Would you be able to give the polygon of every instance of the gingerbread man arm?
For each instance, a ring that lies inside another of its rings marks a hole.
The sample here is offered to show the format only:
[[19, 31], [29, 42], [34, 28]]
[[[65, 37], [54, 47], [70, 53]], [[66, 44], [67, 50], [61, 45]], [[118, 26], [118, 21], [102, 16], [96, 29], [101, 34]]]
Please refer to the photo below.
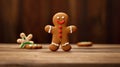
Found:
[[72, 33], [76, 31], [77, 29], [77, 27], [73, 25], [69, 26], [68, 25], [67, 30], [70, 32], [68, 33]]
[[48, 25], [45, 26], [45, 31], [49, 33], [54, 33], [52, 32], [53, 26], [49, 25]]

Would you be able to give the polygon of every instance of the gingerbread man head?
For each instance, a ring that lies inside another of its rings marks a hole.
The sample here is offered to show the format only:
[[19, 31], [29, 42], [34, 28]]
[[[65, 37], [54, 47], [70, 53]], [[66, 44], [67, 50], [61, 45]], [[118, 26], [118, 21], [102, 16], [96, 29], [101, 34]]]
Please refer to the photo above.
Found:
[[67, 14], [63, 12], [58, 12], [60, 13], [56, 13], [53, 17], [53, 24], [56, 26], [60, 25], [65, 26], [67, 25], [68, 21], [68, 15]]

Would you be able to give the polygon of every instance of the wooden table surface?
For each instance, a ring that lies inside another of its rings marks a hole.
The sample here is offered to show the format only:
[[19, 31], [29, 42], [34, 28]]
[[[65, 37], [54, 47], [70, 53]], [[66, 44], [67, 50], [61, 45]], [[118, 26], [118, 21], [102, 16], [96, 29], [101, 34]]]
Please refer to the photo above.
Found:
[[107, 67], [105, 66], [111, 67], [120, 66], [120, 44], [95, 44], [91, 47], [78, 47], [77, 45], [73, 44], [72, 45], [72, 50], [69, 52], [64, 52], [61, 48], [56, 52], [51, 52], [48, 48], [48, 44], [41, 44], [43, 45], [43, 49], [20, 49], [18, 44], [0, 44], [0, 67], [11, 67], [9, 66], [13, 67], [17, 67], [15, 66], [22, 67], [41, 67], [39, 66], [46, 67], [62, 67], [60, 66], [70, 67], [77, 66], [88, 67], [92, 66], [93, 67], [100, 67], [102, 66]]

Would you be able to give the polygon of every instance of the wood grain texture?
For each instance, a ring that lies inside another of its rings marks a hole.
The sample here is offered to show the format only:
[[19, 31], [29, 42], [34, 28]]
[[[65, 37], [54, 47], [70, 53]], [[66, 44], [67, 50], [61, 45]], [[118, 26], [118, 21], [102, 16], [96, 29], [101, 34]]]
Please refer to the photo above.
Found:
[[114, 44], [115, 45], [94, 44], [94, 46], [90, 47], [79, 47], [76, 45], [75, 44], [73, 45], [72, 46], [73, 49], [69, 52], [65, 52], [60, 49], [56, 52], [52, 52], [48, 49], [48, 45], [44, 44], [41, 45], [43, 45], [43, 49], [21, 49], [20, 50], [19, 45], [15, 44], [0, 44], [0, 66], [5, 66], [5, 67], [9, 66], [14, 67], [18, 66], [21, 67], [22, 65], [22, 67], [26, 66], [24, 67], [30, 66], [34, 67], [35, 65], [35, 67], [39, 66], [46, 67], [48, 66], [53, 67], [67, 66], [71, 67], [76, 66], [82, 66], [89, 67], [90, 65], [93, 66], [97, 67], [106, 66], [112, 67], [115, 66], [120, 66], [119, 63], [120, 65], [120, 45]]

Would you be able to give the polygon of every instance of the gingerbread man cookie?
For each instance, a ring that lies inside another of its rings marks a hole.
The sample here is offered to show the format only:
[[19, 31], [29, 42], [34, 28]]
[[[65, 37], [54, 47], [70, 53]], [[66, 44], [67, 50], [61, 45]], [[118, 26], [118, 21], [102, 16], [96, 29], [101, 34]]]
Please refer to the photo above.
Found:
[[70, 33], [74, 33], [72, 32], [76, 31], [77, 27], [76, 29], [76, 26], [72, 25], [71, 26], [67, 26], [68, 20], [68, 15], [67, 14], [63, 12], [58, 12], [60, 13], [56, 13], [53, 17], [53, 22], [54, 26], [49, 25], [45, 26], [45, 31], [49, 33], [50, 33], [54, 34], [52, 36], [52, 41], [49, 47], [49, 48], [51, 51], [55, 51], [58, 50], [59, 46], [61, 46], [61, 48], [65, 51], [69, 51], [71, 49], [71, 45], [69, 44], [68, 35]]
[[33, 40], [32, 42], [31, 40], [33, 36], [34, 35], [30, 34], [27, 36], [26, 37], [25, 33], [20, 33], [20, 37], [22, 38], [17, 39], [17, 43], [21, 43], [20, 46], [20, 48], [24, 48], [33, 49], [38, 49], [43, 47], [40, 45], [34, 44]]

